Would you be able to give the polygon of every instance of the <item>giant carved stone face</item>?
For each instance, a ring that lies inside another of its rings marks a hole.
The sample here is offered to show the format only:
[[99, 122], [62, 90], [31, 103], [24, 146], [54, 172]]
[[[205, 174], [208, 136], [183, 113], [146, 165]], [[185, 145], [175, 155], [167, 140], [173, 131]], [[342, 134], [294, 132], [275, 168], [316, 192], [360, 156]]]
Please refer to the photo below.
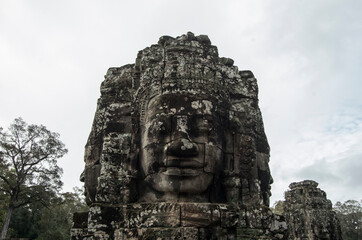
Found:
[[211, 101], [203, 99], [194, 95], [174, 94], [159, 95], [151, 99], [148, 103], [141, 128], [141, 138], [140, 167], [146, 186], [142, 187], [140, 201], [209, 201], [209, 189], [215, 178], [221, 172], [223, 155], [223, 132], [220, 123], [220, 117], [215, 110], [215, 106]]

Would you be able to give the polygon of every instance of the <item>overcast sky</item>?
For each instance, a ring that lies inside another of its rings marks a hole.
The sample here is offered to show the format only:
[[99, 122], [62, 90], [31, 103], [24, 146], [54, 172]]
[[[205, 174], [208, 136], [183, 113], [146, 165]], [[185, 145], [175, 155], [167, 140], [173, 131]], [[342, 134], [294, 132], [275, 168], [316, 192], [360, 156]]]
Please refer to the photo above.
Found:
[[240, 70], [252, 70], [258, 80], [260, 105], [271, 150], [270, 166], [274, 180], [271, 203], [283, 198], [283, 193], [291, 182], [307, 179], [316, 180], [332, 202], [362, 198], [362, 83], [361, 79], [362, 57], [362, 0], [225, 0], [221, 1], [203, 0], [132, 0], [128, 1], [110, 0], [64, 0], [60, 1], [42, 0], [0, 0], [0, 126], [7, 128], [14, 118], [21, 117], [28, 123], [42, 124], [52, 131], [59, 133], [70, 152], [58, 162], [63, 169], [64, 191], [71, 191], [74, 186], [82, 186], [78, 178], [84, 167], [83, 158], [84, 146], [91, 128], [101, 83], [108, 68], [117, 67], [134, 62], [139, 50], [156, 43], [161, 35], [178, 36], [190, 31], [196, 35], [205, 34], [209, 36], [213, 45], [218, 47], [220, 56], [232, 58]]

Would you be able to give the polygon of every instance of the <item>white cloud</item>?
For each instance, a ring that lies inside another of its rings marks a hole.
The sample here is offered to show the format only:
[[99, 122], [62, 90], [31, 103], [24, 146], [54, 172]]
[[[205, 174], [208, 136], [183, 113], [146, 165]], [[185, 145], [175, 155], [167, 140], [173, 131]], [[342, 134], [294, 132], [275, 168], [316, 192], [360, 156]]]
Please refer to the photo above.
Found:
[[[358, 199], [361, 197], [362, 187], [358, 178], [361, 170], [362, 148], [362, 113], [355, 110], [361, 108], [358, 106], [348, 106], [343, 111], [322, 117], [309, 119], [295, 136], [290, 138], [290, 142], [277, 148], [271, 164], [274, 171], [274, 178], [277, 182], [281, 179], [280, 184], [284, 186], [284, 191], [290, 182], [311, 178], [321, 183], [333, 201], [342, 201], [353, 198]], [[273, 198], [273, 200], [282, 199], [281, 192], [279, 192]]]

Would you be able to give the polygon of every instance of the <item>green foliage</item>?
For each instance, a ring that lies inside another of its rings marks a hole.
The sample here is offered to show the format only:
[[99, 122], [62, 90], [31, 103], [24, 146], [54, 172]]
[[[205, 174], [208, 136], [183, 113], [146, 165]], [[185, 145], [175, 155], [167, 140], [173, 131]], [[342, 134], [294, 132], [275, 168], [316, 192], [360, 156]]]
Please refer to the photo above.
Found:
[[59, 197], [53, 198], [47, 207], [41, 204], [34, 203], [18, 208], [14, 213], [10, 225], [9, 236], [13, 238], [25, 238], [43, 240], [66, 240], [70, 239], [70, 229], [72, 225], [72, 216], [74, 212], [86, 211], [88, 208], [83, 199], [79, 189], [74, 189], [74, 192], [61, 193]]
[[38, 223], [38, 229], [39, 233], [38, 238], [40, 240], [46, 240], [50, 239], [57, 240], [70, 239], [70, 231], [72, 223], [72, 217], [74, 212], [85, 211], [87, 210], [87, 206], [82, 198], [80, 198], [79, 191], [74, 193], [63, 193], [60, 198], [49, 207], [43, 210], [40, 219]]
[[3, 192], [0, 192], [0, 226], [2, 226], [4, 222], [6, 215], [6, 209], [8, 204], [8, 200], [9, 200], [7, 195]]
[[[70, 230], [72, 222], [72, 216], [74, 212], [83, 211], [87, 210], [87, 207], [82, 196], [80, 189], [74, 189], [75, 192], [59, 193], [62, 183], [60, 179], [62, 171], [57, 164], [57, 159], [61, 158], [67, 151], [62, 142], [58, 139], [59, 135], [48, 130], [44, 126], [28, 125], [20, 118], [14, 120], [7, 133], [0, 127], [0, 223], [3, 227], [2, 236], [5, 236], [8, 228], [6, 222], [9, 227], [8, 236], [14, 238], [24, 238], [44, 240], [52, 239], [57, 240], [70, 239]], [[14, 210], [10, 215], [12, 217], [5, 221], [8, 208]]]
[[14, 211], [13, 215], [11, 219], [9, 229], [10, 229], [8, 235], [12, 238], [23, 238], [36, 239], [37, 237], [37, 228], [36, 223], [40, 218], [40, 214], [44, 206], [41, 204], [33, 203], [35, 204], [28, 204], [30, 205], [20, 207]]
[[335, 204], [334, 208], [340, 221], [343, 238], [345, 240], [355, 240], [362, 239], [362, 200], [359, 202], [355, 200], [349, 200], [343, 203], [339, 202]]
[[63, 170], [57, 164], [57, 160], [63, 156], [67, 151], [63, 144], [59, 139], [59, 134], [48, 131], [44, 125], [29, 125], [20, 118], [16, 118], [6, 132], [0, 127], [0, 193], [7, 198], [7, 211], [0, 238], [5, 238], [12, 214], [14, 210], [28, 205], [34, 203], [39, 203], [46, 206], [61, 188], [62, 184], [60, 178]]

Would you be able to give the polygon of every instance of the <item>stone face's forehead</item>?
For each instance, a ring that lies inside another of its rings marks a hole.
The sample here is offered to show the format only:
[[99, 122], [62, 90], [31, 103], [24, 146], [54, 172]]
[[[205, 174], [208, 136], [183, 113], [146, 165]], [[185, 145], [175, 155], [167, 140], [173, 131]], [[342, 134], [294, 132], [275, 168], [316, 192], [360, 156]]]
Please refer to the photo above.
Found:
[[214, 115], [216, 108], [216, 104], [210, 99], [203, 97], [193, 95], [181, 94], [167, 94], [163, 95], [159, 95], [152, 98], [148, 103], [146, 111], [146, 115], [148, 116], [160, 114], [175, 115]]

